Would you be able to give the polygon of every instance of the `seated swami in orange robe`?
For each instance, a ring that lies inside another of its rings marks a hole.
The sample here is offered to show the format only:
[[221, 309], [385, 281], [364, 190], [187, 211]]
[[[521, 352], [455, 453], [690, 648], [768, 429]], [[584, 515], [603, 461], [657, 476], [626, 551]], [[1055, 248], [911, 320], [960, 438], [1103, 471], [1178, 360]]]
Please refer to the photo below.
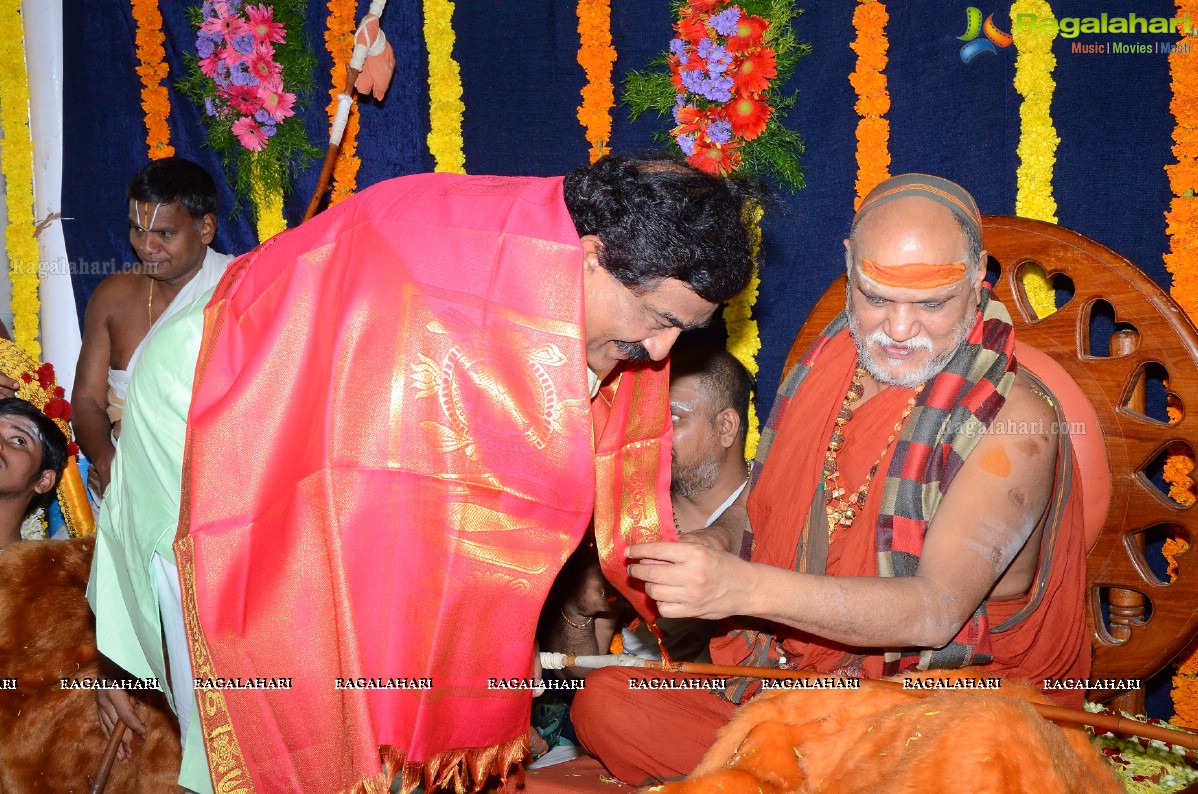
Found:
[[[980, 675], [1022, 679], [1041, 689], [1046, 679], [1084, 679], [1091, 667], [1084, 604], [1084, 552], [1080, 486], [1067, 437], [986, 433], [995, 421], [1050, 425], [1056, 414], [1040, 385], [1018, 366], [1009, 314], [981, 283], [980, 216], [969, 194], [951, 182], [923, 175], [904, 175], [884, 182], [868, 196], [854, 222], [848, 254], [850, 292], [845, 312], [828, 327], [783, 383], [758, 451], [747, 511], [755, 539], [751, 563], [689, 544], [650, 544], [629, 549], [629, 557], [672, 563], [630, 566], [665, 616], [726, 617], [743, 614], [768, 621], [712, 641], [712, 661], [876, 678], [912, 671], [975, 667]], [[627, 677], [611, 669], [591, 674], [572, 712], [582, 743], [618, 777], [632, 784], [689, 774], [735, 707], [757, 692], [756, 680], [732, 680], [722, 698], [698, 691], [629, 691]], [[1064, 705], [1081, 706], [1082, 689], [1048, 692]], [[653, 731], [636, 729], [648, 719]]]

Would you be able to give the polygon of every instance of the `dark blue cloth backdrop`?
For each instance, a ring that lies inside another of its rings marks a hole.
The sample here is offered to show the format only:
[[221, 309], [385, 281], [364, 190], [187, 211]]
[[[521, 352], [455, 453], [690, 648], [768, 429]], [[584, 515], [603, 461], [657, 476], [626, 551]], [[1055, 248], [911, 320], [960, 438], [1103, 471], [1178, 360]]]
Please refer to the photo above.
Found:
[[[1053, 118], [1061, 140], [1054, 183], [1061, 221], [1127, 255], [1163, 285], [1169, 282], [1161, 261], [1169, 186], [1161, 166], [1171, 160], [1168, 67], [1165, 55], [1083, 55], [1070, 52], [1070, 40], [1058, 39]], [[843, 263], [841, 242], [851, 216], [856, 171], [854, 94], [846, 78], [854, 65], [851, 1], [812, 4], [794, 23], [795, 34], [813, 47], [790, 83], [799, 100], [788, 118], [805, 136], [807, 187], [794, 195], [778, 195], [765, 220], [763, 287], [757, 310], [762, 332], [761, 409], [767, 411], [789, 346], [808, 309]], [[957, 37], [965, 28], [964, 5], [938, 2], [889, 4], [892, 172], [916, 170], [945, 175], [971, 188], [984, 212], [1013, 213], [1020, 100], [1013, 88], [1014, 47], [962, 64]], [[467, 170], [473, 173], [558, 175], [587, 160], [587, 145], [575, 116], [584, 75], [576, 60], [578, 40], [574, 3], [498, 0], [487, 3], [458, 3], [454, 18], [466, 109], [463, 124]], [[123, 190], [131, 174], [147, 161], [134, 51], [134, 24], [128, 4], [67, 1], [65, 5], [65, 154], [63, 200], [68, 248], [76, 269], [75, 290], [81, 309], [102, 276], [131, 261]], [[397, 74], [385, 101], [362, 101], [359, 188], [392, 176], [429, 170], [427, 68], [419, 3], [391, 3], [382, 24], [397, 53]], [[670, 39], [671, 14], [665, 1], [615, 4], [612, 23], [618, 84], [630, 70], [643, 69]], [[323, 146], [327, 139], [326, 111], [330, 61], [322, 41], [327, 9], [314, 3], [304, 31], [318, 56], [317, 89], [302, 115], [314, 141]], [[171, 139], [178, 152], [220, 174], [220, 165], [205, 147], [197, 108], [172, 89]], [[624, 153], [650, 148], [666, 121], [648, 115], [632, 123], [624, 106], [616, 107], [611, 148]], [[195, 46], [180, 4], [162, 3], [171, 75], [181, 75], [183, 54]], [[240, 254], [257, 241], [245, 211], [222, 215], [216, 246]], [[306, 207], [320, 164], [316, 160], [302, 173], [285, 205], [293, 223]], [[1128, 13], [1120, 3], [1071, 1], [1055, 4], [1056, 16]], [[1172, 3], [1155, 0], [1136, 4], [1139, 15], [1170, 15]], [[219, 178], [226, 213], [234, 202], [224, 180]], [[1004, 21], [1008, 7], [983, 8]], [[1130, 34], [1123, 39], [1153, 41], [1161, 37]]]
[[[1089, 55], [1071, 52], [1071, 40], [1058, 38], [1052, 115], [1061, 140], [1053, 184], [1061, 222], [1127, 255], [1162, 285], [1170, 284], [1160, 257], [1166, 246], [1164, 217], [1170, 197], [1163, 165], [1172, 161], [1168, 63], [1165, 55]], [[762, 333], [760, 411], [768, 412], [787, 350], [811, 306], [843, 265], [843, 240], [852, 214], [856, 170], [854, 94], [847, 77], [854, 67], [852, 14], [855, 2], [813, 2], [793, 23], [796, 36], [813, 47], [788, 87], [799, 94], [789, 120], [804, 136], [807, 188], [793, 195], [779, 195], [764, 220], [763, 287], [756, 311]], [[892, 172], [921, 171], [944, 175], [970, 188], [985, 213], [1014, 213], [1020, 100], [1012, 85], [1016, 57], [1013, 46], [964, 64], [959, 56], [966, 2], [889, 2], [889, 68]], [[465, 110], [463, 126], [467, 170], [473, 173], [559, 175], [586, 161], [588, 147], [575, 114], [585, 75], [576, 61], [579, 34], [572, 0], [457, 2], [455, 56], [461, 65]], [[130, 261], [124, 188], [132, 174], [146, 162], [145, 132], [135, 69], [134, 24], [128, 2], [64, 1], [65, 101], [64, 225], [80, 313], [102, 276]], [[393, 176], [432, 170], [425, 138], [428, 131], [427, 67], [419, 2], [391, 2], [382, 25], [396, 51], [397, 73], [384, 102], [362, 101], [359, 188]], [[668, 1], [615, 3], [612, 22], [618, 85], [630, 70], [642, 69], [669, 44], [672, 20]], [[327, 9], [313, 2], [304, 32], [319, 57], [313, 100], [299, 111], [317, 145], [326, 144], [330, 60], [323, 43]], [[220, 175], [220, 165], [205, 147], [197, 108], [172, 89], [171, 139], [178, 152]], [[611, 147], [617, 153], [648, 149], [667, 121], [647, 116], [632, 123], [624, 106], [616, 106]], [[241, 254], [257, 242], [248, 214], [228, 215], [233, 197], [222, 177], [218, 249]], [[162, 3], [172, 81], [182, 74], [182, 54], [195, 49], [181, 3]], [[1062, 1], [1053, 4], [1057, 17], [1128, 14], [1130, 3]], [[286, 215], [294, 224], [307, 204], [321, 164], [316, 160], [302, 173], [286, 203]], [[1164, 0], [1142, 0], [1133, 5], [1140, 16], [1172, 16], [1175, 6]], [[1175, 41], [1173, 36], [1082, 36], [1072, 41]], [[982, 7], [1009, 30], [1009, 4]]]

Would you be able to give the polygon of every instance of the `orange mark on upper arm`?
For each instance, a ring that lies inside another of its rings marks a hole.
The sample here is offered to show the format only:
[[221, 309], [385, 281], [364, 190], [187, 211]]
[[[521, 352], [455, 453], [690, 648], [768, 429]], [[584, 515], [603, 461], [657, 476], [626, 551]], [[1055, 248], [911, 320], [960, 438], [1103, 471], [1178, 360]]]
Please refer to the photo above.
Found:
[[1012, 469], [1011, 462], [1004, 449], [996, 446], [989, 449], [983, 453], [980, 461], [980, 465], [983, 470], [1003, 478], [1008, 477]]

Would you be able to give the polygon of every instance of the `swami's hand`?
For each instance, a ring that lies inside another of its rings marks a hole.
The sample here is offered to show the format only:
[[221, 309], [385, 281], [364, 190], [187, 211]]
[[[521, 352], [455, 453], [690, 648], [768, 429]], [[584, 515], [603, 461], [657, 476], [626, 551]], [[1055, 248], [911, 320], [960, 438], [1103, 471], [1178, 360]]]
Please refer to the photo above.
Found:
[[718, 619], [738, 614], [746, 614], [751, 588], [748, 583], [751, 565], [731, 554], [711, 548], [703, 543], [657, 542], [630, 546], [626, 553], [629, 558], [642, 561], [629, 566], [629, 575], [646, 583], [645, 592], [656, 601], [661, 616], [673, 618], [692, 617], [707, 619]]
[[125, 731], [117, 756], [118, 760], [126, 760], [131, 758], [131, 743], [134, 732], [143, 739], [146, 737], [146, 728], [134, 711], [134, 700], [126, 691], [118, 689], [102, 689], [96, 691], [96, 700], [99, 719], [105, 738], [110, 736], [118, 718], [125, 723], [129, 730]]
[[0, 373], [0, 399], [7, 398], [15, 396], [20, 387], [20, 382]]

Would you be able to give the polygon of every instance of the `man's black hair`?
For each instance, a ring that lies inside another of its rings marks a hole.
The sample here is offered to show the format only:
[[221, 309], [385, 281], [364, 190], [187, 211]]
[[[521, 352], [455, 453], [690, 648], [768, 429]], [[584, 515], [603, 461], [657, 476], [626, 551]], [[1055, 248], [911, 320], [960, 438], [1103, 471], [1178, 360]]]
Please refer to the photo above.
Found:
[[671, 379], [691, 375], [699, 375], [699, 387], [712, 401], [714, 409], [712, 418], [727, 407], [733, 408], [740, 418], [740, 437], [744, 439], [748, 426], [748, 413], [751, 395], [756, 386], [755, 379], [740, 361], [727, 351], [720, 348], [690, 348], [672, 353], [670, 361]]
[[703, 299], [717, 304], [734, 296], [746, 286], [751, 274], [750, 240], [745, 224], [746, 200], [758, 198], [758, 189], [732, 179], [722, 179], [705, 173], [681, 161], [658, 155], [634, 157], [608, 155], [565, 176], [564, 199], [579, 236], [596, 235], [603, 242], [599, 263], [621, 283], [639, 294], [652, 290], [665, 278], [679, 279]]
[[129, 184], [126, 199], [141, 202], [169, 204], [178, 201], [183, 209], [197, 224], [208, 214], [216, 214], [218, 207], [217, 189], [213, 179], [204, 168], [188, 160], [178, 157], [170, 157], [153, 161], [138, 171]]
[[[0, 398], [0, 416], [15, 416], [29, 419], [33, 423], [41, 448], [41, 460], [38, 471], [38, 475], [47, 470], [54, 470], [56, 483], [61, 480], [62, 472], [67, 460], [68, 439], [58, 425], [32, 404], [21, 397]], [[49, 501], [53, 494], [53, 489], [46, 494], [37, 496], [31, 501], [30, 510]]]

